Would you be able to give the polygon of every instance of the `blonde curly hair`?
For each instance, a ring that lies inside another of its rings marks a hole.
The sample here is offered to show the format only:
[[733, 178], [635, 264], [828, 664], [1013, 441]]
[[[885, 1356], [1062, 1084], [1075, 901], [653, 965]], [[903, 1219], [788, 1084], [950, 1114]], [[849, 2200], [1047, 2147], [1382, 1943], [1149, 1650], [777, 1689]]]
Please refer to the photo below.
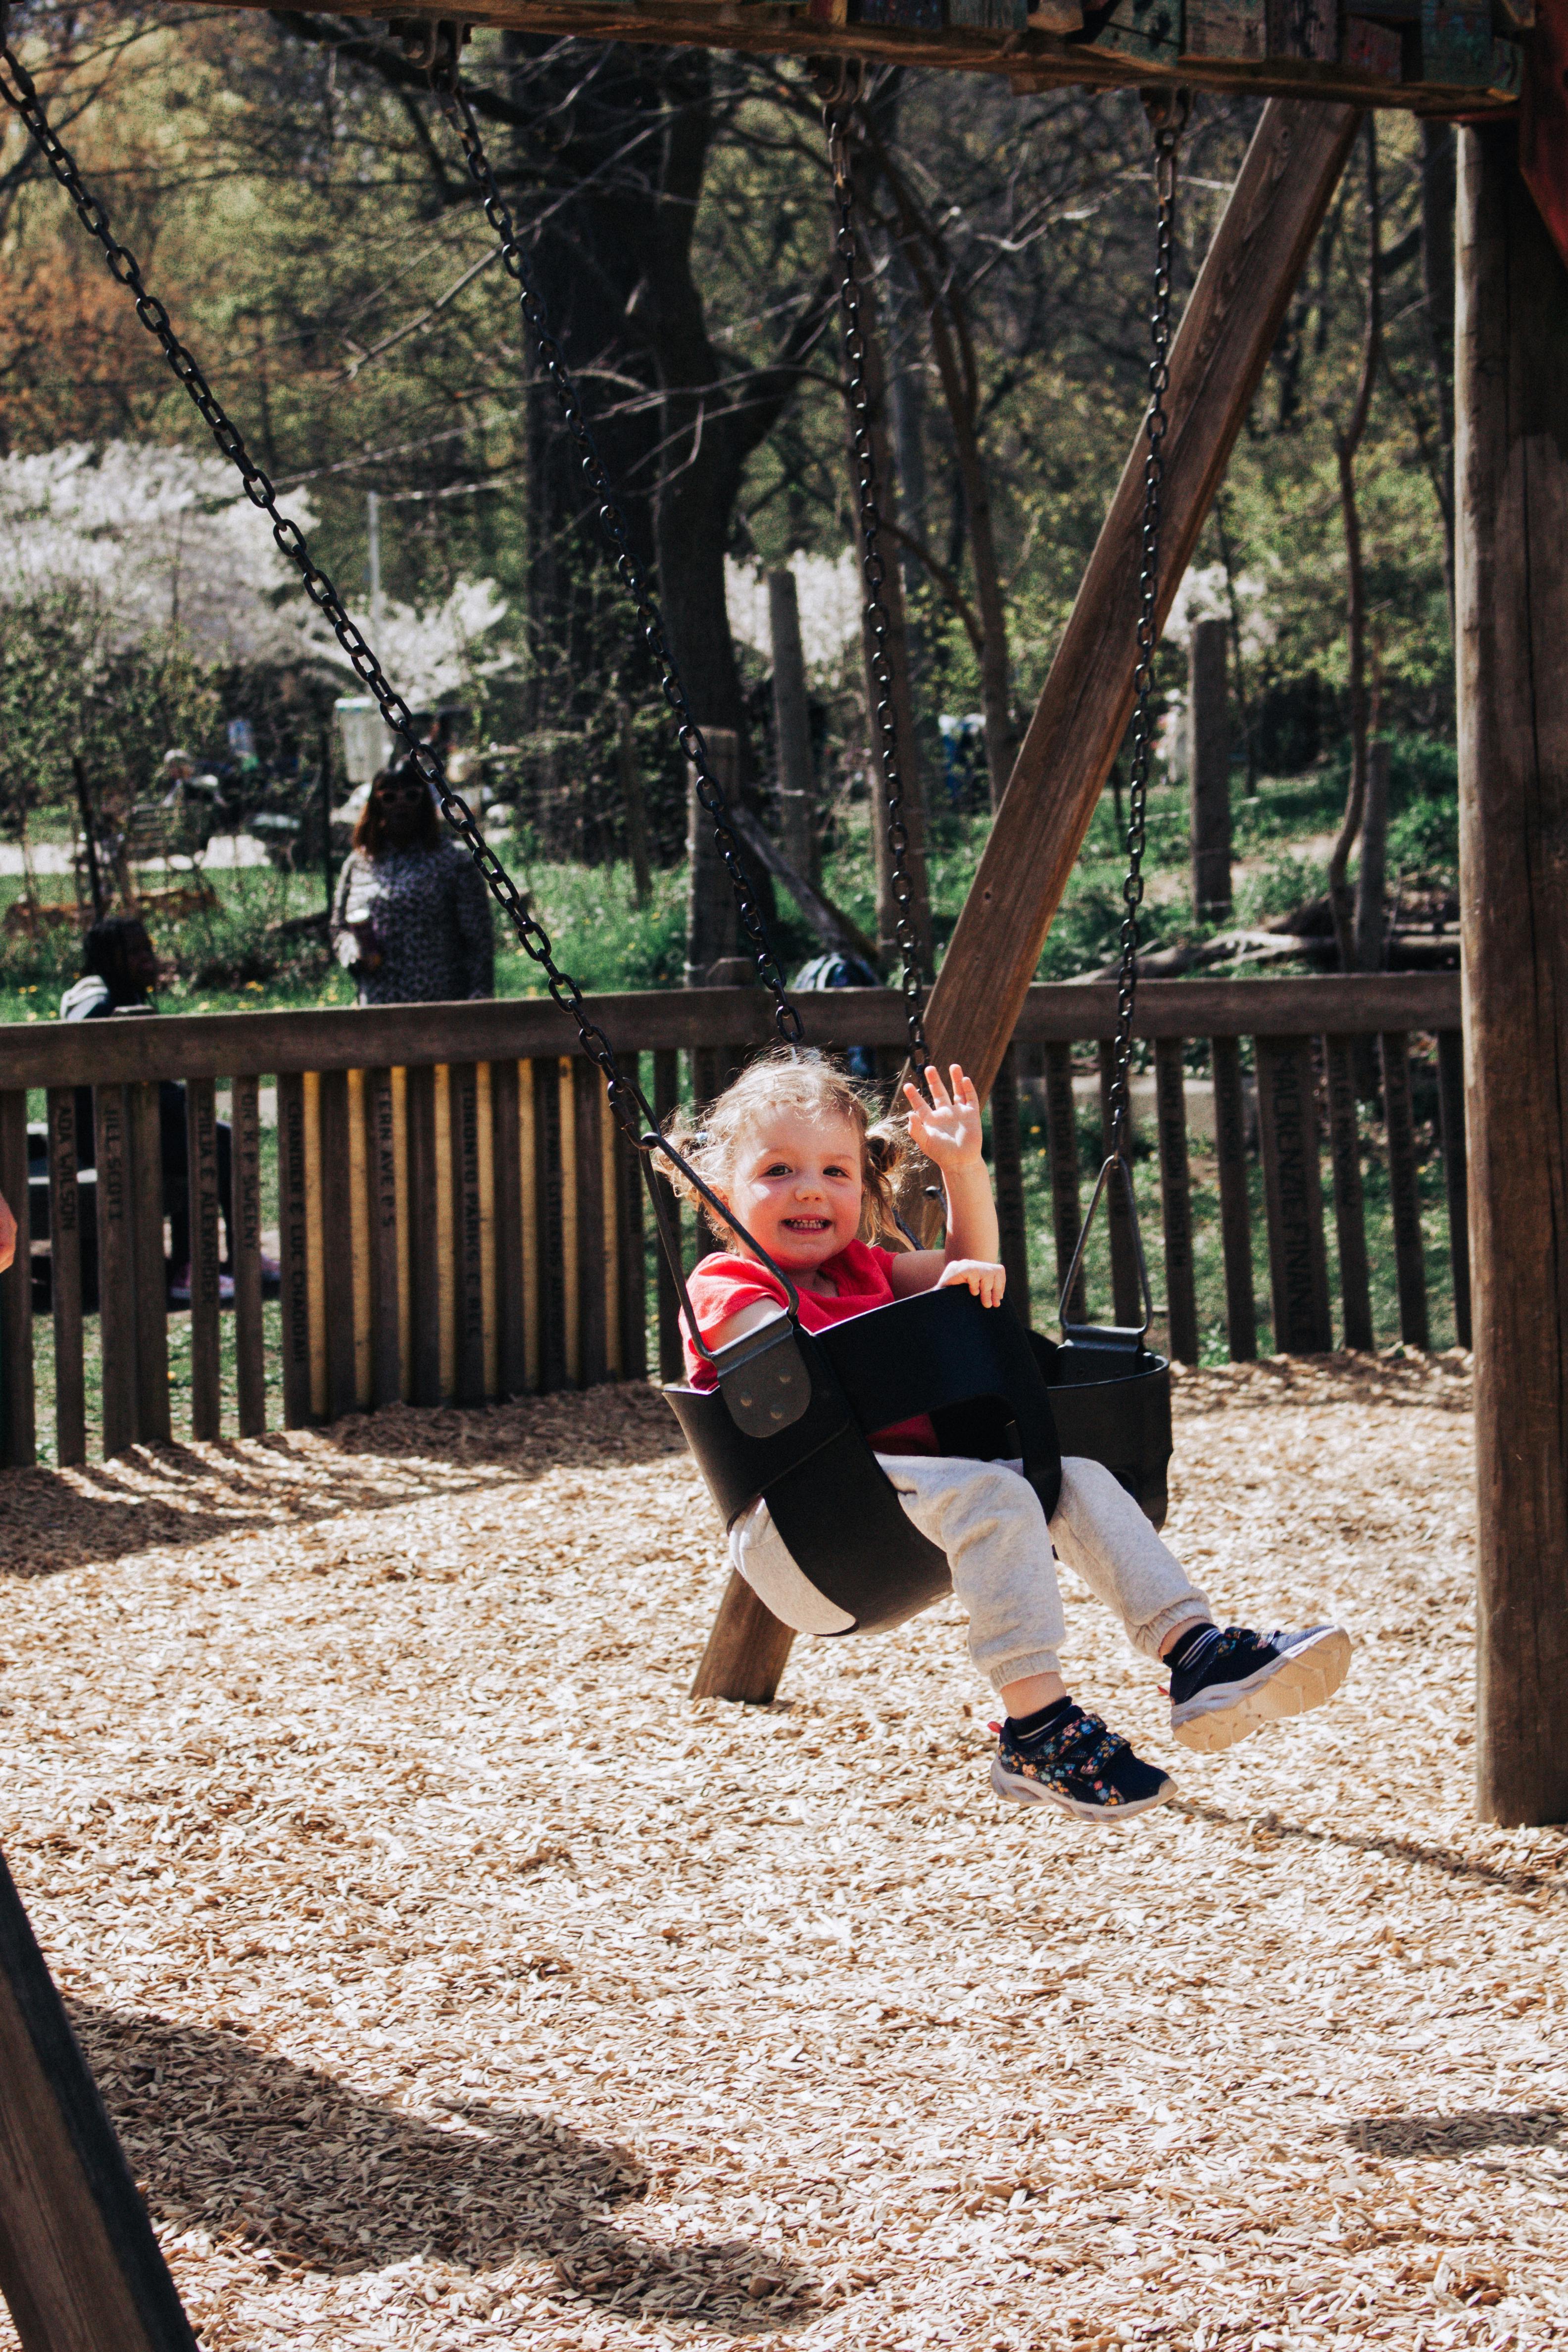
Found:
[[[731, 1180], [737, 1158], [748, 1135], [768, 1116], [783, 1112], [822, 1122], [843, 1118], [854, 1127], [860, 1141], [863, 1189], [859, 1239], [882, 1239], [900, 1249], [907, 1245], [897, 1222], [895, 1204], [900, 1179], [916, 1159], [905, 1120], [885, 1117], [839, 1064], [815, 1052], [776, 1046], [752, 1062], [710, 1104], [694, 1114], [679, 1108], [665, 1121], [663, 1132], [710, 1189], [722, 1194]], [[677, 1168], [665, 1161], [662, 1166], [680, 1197], [694, 1201], [721, 1244], [734, 1237]]]

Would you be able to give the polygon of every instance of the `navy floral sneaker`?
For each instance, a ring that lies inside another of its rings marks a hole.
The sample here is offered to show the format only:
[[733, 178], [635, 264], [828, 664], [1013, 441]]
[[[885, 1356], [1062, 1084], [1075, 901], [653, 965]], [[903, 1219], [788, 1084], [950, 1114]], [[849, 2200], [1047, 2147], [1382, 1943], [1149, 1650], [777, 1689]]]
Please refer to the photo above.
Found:
[[1246, 1628], [1194, 1627], [1168, 1654], [1173, 1735], [1185, 1747], [1203, 1753], [1219, 1752], [1268, 1724], [1298, 1715], [1325, 1704], [1344, 1683], [1352, 1652], [1350, 1636], [1333, 1625], [1261, 1635]]
[[1127, 1741], [1068, 1699], [1035, 1716], [993, 1727], [999, 1734], [998, 1750], [991, 1764], [991, 1783], [998, 1795], [1014, 1802], [1052, 1804], [1081, 1820], [1096, 1822], [1129, 1819], [1163, 1803], [1175, 1794], [1175, 1785], [1164, 1772], [1138, 1758]]

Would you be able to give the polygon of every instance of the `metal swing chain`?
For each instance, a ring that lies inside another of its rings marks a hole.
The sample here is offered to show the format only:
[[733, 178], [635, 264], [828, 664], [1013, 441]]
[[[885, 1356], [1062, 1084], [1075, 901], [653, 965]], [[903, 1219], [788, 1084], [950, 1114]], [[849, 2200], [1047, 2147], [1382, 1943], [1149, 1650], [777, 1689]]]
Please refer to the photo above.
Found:
[[879, 544], [881, 529], [877, 473], [866, 378], [866, 345], [860, 320], [859, 249], [856, 226], [850, 142], [859, 91], [858, 73], [852, 90], [842, 68], [823, 109], [839, 220], [834, 243], [840, 266], [839, 297], [848, 371], [849, 410], [867, 603], [863, 608], [868, 641], [868, 666], [875, 693], [873, 714], [884, 788], [886, 834], [896, 915], [894, 931], [901, 960], [901, 986], [912, 1066], [922, 1087], [931, 1055], [924, 1027], [925, 984], [913, 915], [913, 890], [908, 869], [909, 834], [903, 817], [903, 786], [899, 761], [893, 672], [888, 648], [889, 614], [881, 593], [887, 570]]
[[661, 692], [673, 716], [679, 747], [693, 770], [699, 801], [714, 824], [714, 843], [727, 872], [741, 922], [752, 949], [758, 977], [773, 997], [775, 1026], [783, 1042], [795, 1047], [805, 1036], [800, 1013], [791, 1003], [729, 819], [729, 803], [709, 764], [706, 746], [668, 641], [659, 604], [629, 543], [629, 525], [598, 448], [577, 386], [551, 324], [526, 251], [496, 179], [470, 104], [459, 79], [453, 47], [431, 74], [432, 88], [462, 147], [468, 171], [479, 193], [487, 219], [499, 241], [503, 267], [517, 289], [521, 317], [534, 341], [536, 357], [553, 390], [566, 429], [579, 449], [583, 474], [598, 508], [599, 523], [615, 551], [615, 567], [634, 604], [639, 630], [658, 674]]
[[1152, 673], [1157, 641], [1156, 614], [1166, 423], [1164, 399], [1169, 383], [1172, 286], [1179, 146], [1190, 110], [1190, 93], [1180, 89], [1145, 98], [1154, 141], [1157, 212], [1142, 513], [1134, 721], [1126, 843], [1130, 865], [1122, 887], [1123, 912], [1111, 1083], [1109, 1094], [1111, 1130], [1109, 1160], [1125, 1161], [1130, 1118], [1130, 1066], [1136, 992], [1140, 906], [1143, 896], [1142, 868], [1146, 839], [1147, 797], [1152, 751], [1151, 700]]
[[175, 334], [163, 303], [147, 289], [137, 258], [113, 235], [106, 209], [86, 186], [74, 158], [51, 128], [32, 79], [8, 45], [0, 45], [0, 94], [20, 118], [88, 231], [101, 248], [112, 277], [133, 294], [136, 317], [155, 341], [224, 454], [235, 465], [248, 499], [271, 521], [274, 541], [298, 571], [310, 599], [323, 614], [360, 680], [372, 694], [389, 730], [400, 738], [416, 769], [436, 792], [445, 817], [466, 845], [495, 899], [508, 915], [526, 952], [544, 973], [552, 999], [574, 1019], [583, 1050], [602, 1072], [615, 1115], [632, 1140], [641, 1142], [643, 1128], [656, 1124], [636, 1085], [620, 1069], [608, 1039], [589, 1016], [578, 982], [555, 961], [550, 936], [534, 918], [481, 831], [469, 805], [448, 784], [440, 764], [416, 737], [409, 707], [387, 680], [374, 654], [351, 618], [331, 577], [315, 563], [300, 526], [280, 512], [273, 486], [218, 401], [195, 358]]

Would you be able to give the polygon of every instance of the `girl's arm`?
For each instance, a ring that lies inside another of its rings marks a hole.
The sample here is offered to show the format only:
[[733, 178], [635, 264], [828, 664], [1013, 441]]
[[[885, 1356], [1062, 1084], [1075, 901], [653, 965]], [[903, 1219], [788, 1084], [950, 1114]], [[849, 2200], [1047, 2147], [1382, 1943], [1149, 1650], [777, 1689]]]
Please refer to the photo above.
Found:
[[925, 1074], [931, 1098], [929, 1105], [912, 1084], [904, 1087], [910, 1108], [910, 1135], [917, 1146], [941, 1171], [945, 1190], [947, 1220], [946, 1246], [942, 1251], [921, 1251], [894, 1257], [889, 1276], [895, 1296], [907, 1296], [947, 1282], [964, 1281], [987, 1306], [1000, 1303], [1005, 1278], [998, 1261], [999, 1230], [990, 1177], [983, 1157], [981, 1108], [975, 1087], [956, 1063], [951, 1066], [951, 1092], [933, 1066]]

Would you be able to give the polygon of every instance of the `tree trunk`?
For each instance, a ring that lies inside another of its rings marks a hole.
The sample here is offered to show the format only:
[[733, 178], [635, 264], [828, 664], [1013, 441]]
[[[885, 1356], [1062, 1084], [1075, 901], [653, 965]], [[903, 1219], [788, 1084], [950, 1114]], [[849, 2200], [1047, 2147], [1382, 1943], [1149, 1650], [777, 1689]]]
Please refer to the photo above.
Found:
[[1355, 478], [1355, 459], [1367, 425], [1381, 343], [1381, 223], [1374, 115], [1367, 115], [1364, 129], [1368, 241], [1366, 312], [1362, 370], [1349, 420], [1336, 436], [1336, 454], [1346, 561], [1346, 625], [1351, 770], [1345, 812], [1328, 865], [1328, 890], [1342, 972], [1355, 970], [1354, 905], [1348, 880], [1348, 860], [1363, 823], [1365, 802], [1369, 730], [1366, 677], [1366, 604], [1364, 562]]
[[800, 874], [814, 885], [820, 882], [820, 861], [816, 822], [816, 782], [808, 698], [800, 631], [797, 588], [793, 572], [785, 569], [767, 575], [769, 604], [780, 837], [786, 856]]
[[1227, 624], [1219, 618], [1194, 622], [1190, 637], [1189, 675], [1191, 762], [1191, 865], [1194, 909], [1200, 920], [1223, 921], [1230, 916], [1233, 901], [1231, 873], [1230, 739], [1226, 669]]
[[[924, 320], [901, 243], [890, 239], [889, 253], [889, 283], [896, 289], [903, 333], [890, 384], [893, 451], [896, 467], [897, 516], [901, 528], [921, 545], [928, 544], [931, 519], [925, 439], [928, 402]], [[922, 808], [927, 805], [932, 779], [942, 773], [942, 751], [935, 714], [928, 700], [929, 648], [918, 601], [924, 575], [919, 560], [906, 544], [898, 551], [904, 594], [906, 639]]]
[[1478, 1809], [1483, 1819], [1512, 1826], [1568, 1821], [1568, 276], [1519, 173], [1513, 125], [1460, 131], [1458, 283], [1457, 588], [1461, 900], [1478, 1469]]
[[1439, 501], [1444, 538], [1445, 581], [1451, 626], [1454, 616], [1455, 576], [1454, 461], [1454, 219], [1456, 187], [1455, 132], [1451, 123], [1428, 119], [1422, 122], [1421, 242], [1425, 325], [1438, 418], [1439, 462]]
[[[714, 840], [714, 821], [699, 799], [695, 769], [688, 768], [688, 879], [685, 981], [687, 987], [709, 985], [714, 966], [735, 956], [739, 939], [738, 912], [728, 874]], [[710, 772], [727, 799], [736, 794], [739, 747], [734, 730], [710, 727], [704, 731]]]
[[1384, 959], [1384, 910], [1389, 782], [1389, 754], [1387, 741], [1380, 738], [1369, 746], [1365, 804], [1363, 818], [1361, 863], [1357, 884], [1354, 936], [1356, 970], [1370, 972], [1382, 970]]
[[[560, 181], [575, 192], [549, 205], [532, 255], [534, 273], [554, 332], [574, 364], [589, 356], [654, 390], [657, 381], [645, 339], [626, 322], [645, 267], [647, 205], [634, 202], [624, 175], [606, 169], [639, 118], [657, 117], [663, 102], [658, 58], [623, 47], [605, 52], [586, 76], [580, 55], [563, 58], [559, 45], [509, 32], [502, 37], [512, 97], [541, 120], [569, 123], [567, 143], [549, 159]], [[584, 723], [598, 700], [604, 676], [626, 635], [584, 489], [579, 455], [563, 423], [555, 394], [530, 347], [527, 352], [528, 614], [533, 650], [531, 723], [536, 730]], [[650, 490], [658, 471], [658, 415], [652, 402], [595, 403], [594, 428], [627, 517], [632, 551], [647, 567], [654, 552]], [[512, 142], [524, 185], [538, 173], [541, 152], [531, 132], [517, 131]]]
[[631, 706], [623, 698], [617, 711], [617, 770], [628, 858], [633, 874], [635, 903], [640, 908], [646, 906], [652, 889], [646, 801], [637, 749]]
[[[902, 819], [909, 838], [906, 863], [912, 893], [910, 913], [921, 962], [930, 972], [932, 950], [924, 843], [924, 814], [913, 719], [901, 572], [895, 551], [883, 543], [880, 596], [887, 614], [885, 648], [891, 674], [894, 744], [902, 796]], [[868, 709], [868, 730], [876, 801], [872, 813], [879, 954], [890, 965], [898, 962], [897, 908], [885, 803], [887, 781], [881, 757], [878, 711], [880, 697], [872, 668], [873, 638], [868, 619], [863, 617], [862, 633]], [[876, 281], [863, 271], [859, 282], [859, 323], [863, 346], [867, 423], [879, 507], [885, 509], [892, 497], [894, 479], [887, 431], [888, 402]], [[846, 407], [846, 432], [852, 478], [857, 478], [853, 413]]]

